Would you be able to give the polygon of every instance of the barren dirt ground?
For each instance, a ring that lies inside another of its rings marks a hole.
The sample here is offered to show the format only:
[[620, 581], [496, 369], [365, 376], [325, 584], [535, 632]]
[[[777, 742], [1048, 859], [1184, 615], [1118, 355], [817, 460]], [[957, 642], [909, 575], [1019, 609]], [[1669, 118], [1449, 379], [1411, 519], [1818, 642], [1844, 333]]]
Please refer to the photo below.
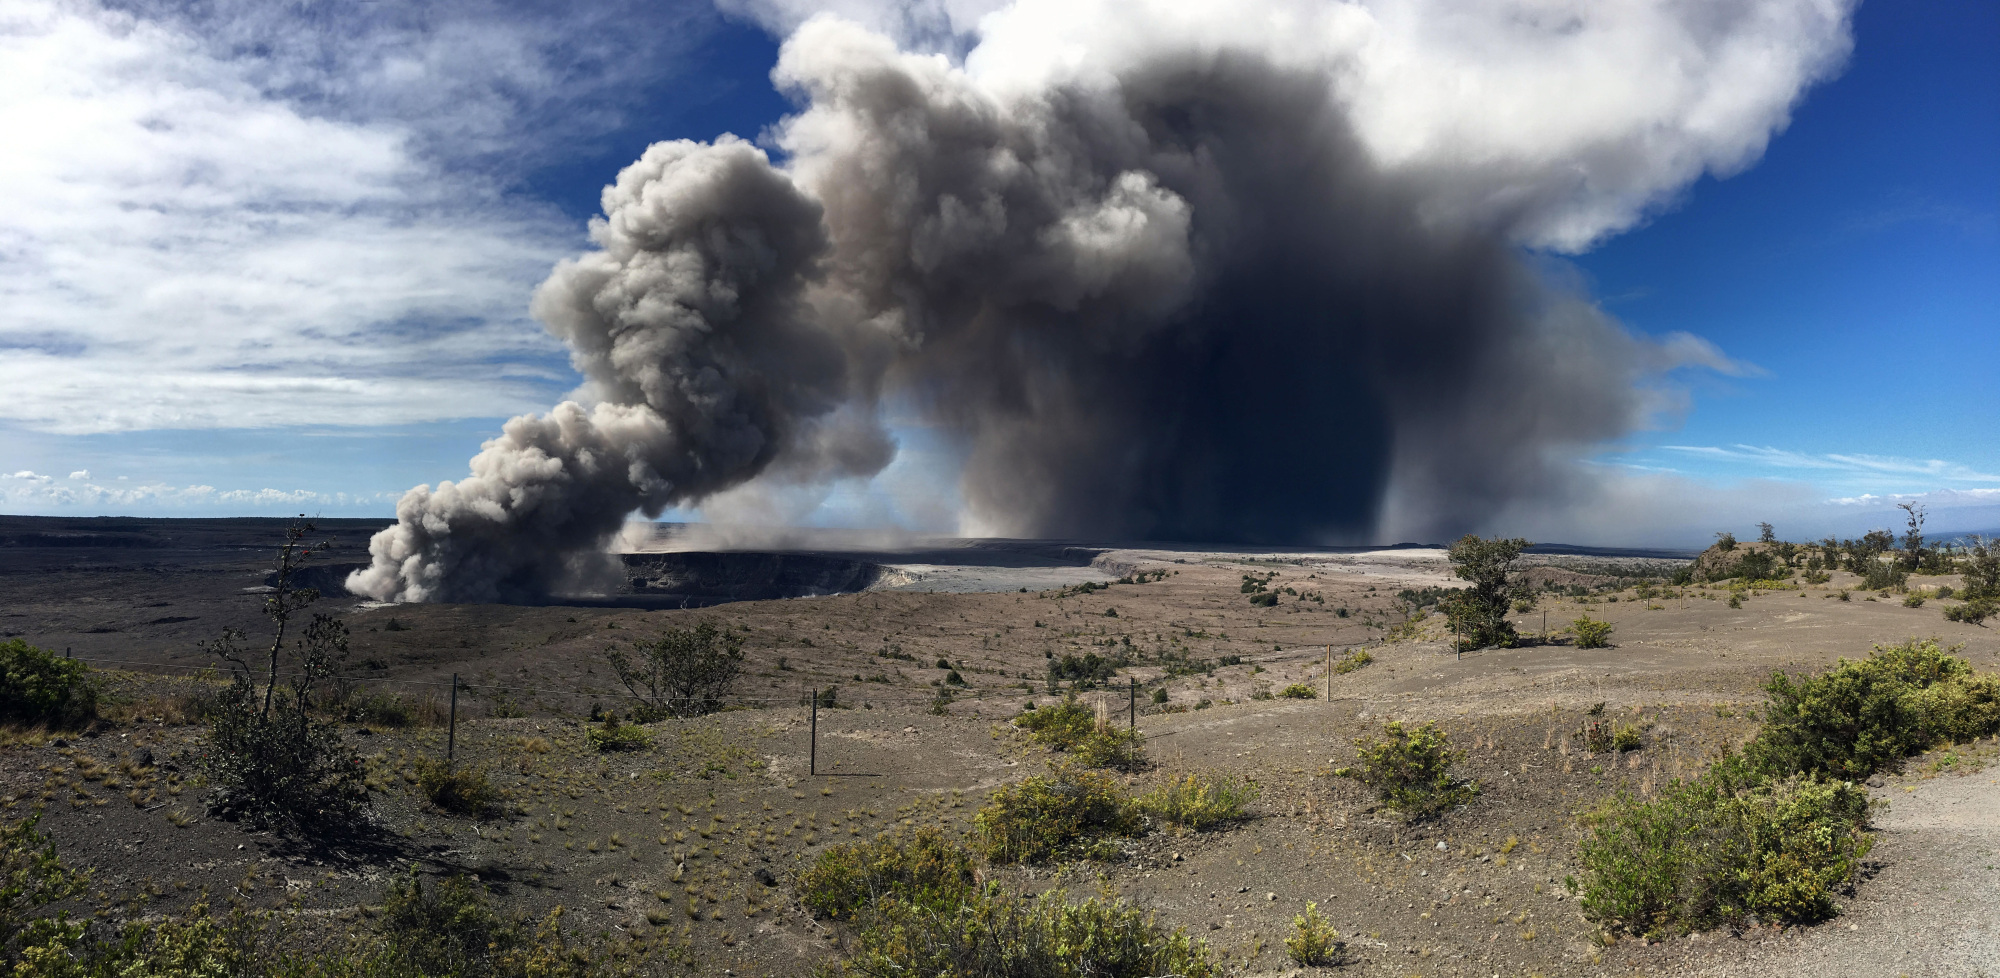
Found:
[[[183, 907], [199, 893], [315, 910], [336, 931], [412, 861], [428, 873], [474, 872], [509, 904], [533, 911], [563, 904], [580, 927], [632, 941], [664, 973], [798, 976], [837, 952], [842, 934], [799, 910], [790, 877], [825, 846], [905, 824], [965, 829], [990, 790], [1050, 763], [1004, 722], [1027, 700], [1046, 702], [1047, 656], [1128, 651], [1138, 663], [1118, 676], [1169, 689], [1171, 711], [1138, 715], [1154, 767], [1131, 778], [1132, 791], [1195, 769], [1250, 775], [1264, 788], [1251, 821], [1220, 832], [1134, 839], [1119, 860], [994, 873], [1027, 887], [1112, 888], [1207, 939], [1243, 974], [1287, 972], [1281, 939], [1307, 900], [1318, 901], [1349, 936], [1352, 960], [1336, 973], [1377, 976], [1596, 975], [1983, 975], [1997, 971], [1991, 912], [2000, 878], [2000, 768], [1980, 770], [1990, 744], [1916, 760], [1877, 789], [1890, 801], [1868, 879], [1831, 924], [1602, 947], [1560, 884], [1572, 870], [1577, 814], [1620, 788], [1647, 793], [1753, 731], [1759, 684], [1773, 669], [1819, 669], [1880, 643], [1937, 635], [1984, 671], [2000, 665], [1995, 632], [1867, 594], [1835, 597], [1851, 581], [1747, 597], [1741, 610], [1699, 587], [1682, 599], [1550, 599], [1515, 619], [1529, 636], [1588, 612], [1615, 623], [1612, 649], [1580, 650], [1560, 642], [1453, 657], [1431, 622], [1392, 642], [1394, 592], [1444, 580], [1437, 555], [1406, 551], [1361, 558], [1121, 552], [1099, 566], [1167, 573], [1153, 583], [991, 593], [882, 592], [671, 611], [452, 606], [348, 609], [356, 673], [392, 692], [423, 694], [455, 672], [484, 686], [460, 697], [459, 758], [488, 766], [514, 808], [482, 819], [445, 816], [420, 804], [405, 782], [411, 758], [443, 749], [442, 728], [351, 724], [377, 784], [375, 834], [340, 848], [282, 839], [204, 817], [191, 770], [166, 767], [199, 733], [165, 715], [176, 680], [123, 676], [119, 722], [90, 737], [15, 735], [0, 754], [6, 814], [47, 806], [43, 824], [67, 860], [97, 869], [93, 898], [75, 909], [111, 920]], [[0, 577], [7, 630], [47, 647], [90, 641], [83, 654], [197, 664], [192, 635], [150, 636], [144, 622], [165, 617], [254, 621], [254, 600], [235, 589], [136, 571], [115, 579], [86, 570]], [[606, 646], [702, 619], [743, 629], [749, 657], [735, 712], [653, 725], [651, 751], [600, 756], [584, 746], [580, 716], [592, 702], [620, 704], [601, 654]], [[1439, 821], [1412, 827], [1376, 811], [1368, 795], [1330, 771], [1354, 757], [1353, 740], [1394, 719], [1441, 720], [1485, 788], [1476, 803]], [[1627, 755], [1587, 755], [1569, 735], [1600, 702], [1605, 714], [1644, 726], [1645, 748]], [[1296, 681], [1326, 690], [1325, 646], [1369, 648], [1376, 662], [1332, 680], [1332, 699], [1251, 699]], [[819, 714], [819, 777], [807, 774], [807, 688], [837, 686], [839, 707]], [[930, 713], [943, 657], [968, 681], [941, 717]], [[1253, 608], [1240, 588], [1244, 574], [1268, 575], [1279, 604]], [[1242, 663], [1168, 677], [1167, 663], [1232, 656]], [[1123, 716], [1127, 691], [1086, 692]], [[157, 766], [114, 767], [147, 750]]]

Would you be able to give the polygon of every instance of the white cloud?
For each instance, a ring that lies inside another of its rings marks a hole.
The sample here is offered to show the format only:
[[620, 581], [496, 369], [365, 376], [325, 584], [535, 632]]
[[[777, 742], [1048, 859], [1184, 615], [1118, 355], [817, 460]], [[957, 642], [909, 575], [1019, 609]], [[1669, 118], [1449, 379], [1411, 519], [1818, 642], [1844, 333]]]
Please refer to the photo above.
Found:
[[[355, 22], [371, 5], [308, 10], [280, 4], [140, 5], [135, 15], [72, 0], [11, 0], [0, 13], [0, 126], [9, 142], [0, 162], [0, 362], [0, 420], [55, 433], [308, 424], [369, 425], [506, 414], [542, 404], [572, 381], [558, 345], [526, 316], [526, 297], [556, 258], [577, 248], [582, 229], [550, 207], [507, 190], [515, 172], [610, 124], [626, 101], [604, 91], [668, 70], [667, 41], [634, 43], [599, 22], [617, 9], [531, 19], [501, 5], [464, 2]], [[660, 56], [628, 63], [619, 50]], [[571, 109], [577, 97], [594, 98], [594, 109]]]
[[24, 471], [4, 477], [25, 484], [0, 486], [0, 502], [11, 512], [32, 513], [74, 511], [79, 508], [128, 512], [158, 512], [182, 515], [307, 508], [383, 513], [399, 492], [354, 493], [272, 488], [219, 490], [206, 484], [179, 486], [156, 482], [107, 486], [86, 481], [82, 484], [58, 484], [50, 477]]
[[831, 13], [894, 36], [907, 47], [965, 54], [966, 69], [996, 89], [1030, 95], [1058, 78], [1107, 79], [1154, 52], [1183, 48], [1208, 57], [1231, 50], [1262, 51], [1283, 65], [1322, 72], [1365, 143], [1386, 166], [1435, 183], [1435, 217], [1497, 224], [1530, 246], [1577, 252], [1641, 221], [1706, 172], [1724, 177], [1754, 164], [1810, 86], [1838, 71], [1852, 46], [1849, 19], [1855, 0], [1725, 0], [1695, 4], [1656, 0], [1504, 0], [1474, 3], [1441, 0], [1017, 0], [718, 0], [721, 6], [786, 34], [816, 13]]
[[90, 474], [88, 470], [77, 470], [70, 473], [68, 478], [72, 480], [90, 480]]
[[1916, 459], [1855, 453], [1810, 454], [1772, 447], [1739, 444], [1730, 446], [1667, 445], [1665, 450], [1716, 462], [1749, 467], [1764, 467], [1787, 470], [1812, 470], [1861, 477], [1919, 477], [1933, 484], [1941, 482], [1971, 482], [2000, 483], [2000, 474], [1988, 473], [1960, 463], [1936, 459]]

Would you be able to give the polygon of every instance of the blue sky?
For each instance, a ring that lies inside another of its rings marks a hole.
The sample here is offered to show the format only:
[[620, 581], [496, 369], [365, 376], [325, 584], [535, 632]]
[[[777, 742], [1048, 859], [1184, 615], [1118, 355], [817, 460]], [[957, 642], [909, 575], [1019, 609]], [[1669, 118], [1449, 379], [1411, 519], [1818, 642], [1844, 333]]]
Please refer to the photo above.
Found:
[[[0, 171], [0, 261], [0, 381], [17, 389], [0, 422], [0, 509], [16, 513], [222, 515], [291, 512], [388, 516], [404, 488], [463, 474], [465, 461], [508, 415], [547, 408], [577, 383], [560, 347], [526, 315], [527, 294], [555, 260], [580, 251], [601, 187], [653, 140], [759, 134], [789, 109], [768, 79], [779, 41], [766, 26], [698, 4], [602, 4], [605, 30], [582, 34], [562, 10], [471, 2], [429, 21], [287, 22], [258, 4], [131, 3], [109, 8], [27, 2], [0, 20], [13, 85], [0, 84], [0, 113], [38, 138]], [[1604, 471], [1667, 479], [1691, 516], [1617, 510], [1577, 535], [1595, 542], [1678, 542], [1761, 517], [1817, 535], [1882, 525], [1892, 496], [1926, 493], [1940, 529], [2000, 528], [2000, 233], [2000, 11], [1987, 3], [1875, 4], [1861, 6], [1845, 71], [1811, 90], [1760, 158], [1743, 173], [1701, 177], [1670, 207], [1583, 254], [1555, 257], [1607, 311], [1641, 334], [1693, 333], [1758, 370], [1744, 376], [1686, 374], [1684, 409], [1595, 456]], [[900, 458], [872, 482], [797, 492], [774, 512], [724, 514], [819, 523], [949, 528], [953, 449], [907, 426]], [[793, 15], [750, 5], [732, 8], [776, 24]]]
[[1603, 305], [1636, 330], [1694, 332], [1767, 373], [1702, 387], [1679, 430], [1652, 433], [1620, 460], [1724, 481], [1756, 476], [1808, 481], [1839, 497], [2000, 485], [2000, 388], [1990, 366], [2000, 362], [2000, 60], [1989, 40], [2000, 35], [2000, 7], [1977, 3], [1907, 5], [1872, 3], [1858, 11], [1855, 53], [1843, 75], [1813, 92], [1755, 168], [1727, 179], [1705, 178], [1689, 191], [1685, 205], [1576, 259]]

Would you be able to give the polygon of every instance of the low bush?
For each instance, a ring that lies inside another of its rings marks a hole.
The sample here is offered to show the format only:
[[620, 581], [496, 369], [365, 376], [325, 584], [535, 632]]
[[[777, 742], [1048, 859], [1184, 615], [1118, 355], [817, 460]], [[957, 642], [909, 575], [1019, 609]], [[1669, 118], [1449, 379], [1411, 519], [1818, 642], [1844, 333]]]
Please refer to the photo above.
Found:
[[1293, 699], [1312, 699], [1318, 697], [1318, 692], [1313, 686], [1303, 683], [1293, 683], [1283, 688], [1279, 694], [1281, 697]]
[[1969, 665], [1933, 640], [1912, 640], [1899, 645], [1874, 647], [1866, 659], [1841, 661], [1835, 668], [1818, 676], [1798, 680], [1776, 672], [1763, 687], [1770, 699], [1764, 725], [1744, 751], [1746, 757], [1759, 771], [1776, 776], [1803, 773], [1854, 779], [1866, 778], [1877, 769], [1941, 743], [1974, 739], [2000, 730], [2000, 682], [1989, 676], [1974, 676]]
[[1108, 727], [1098, 729], [1073, 746], [1070, 752], [1077, 762], [1087, 767], [1098, 768], [1112, 768], [1129, 771], [1144, 768], [1147, 762], [1143, 742], [1143, 735], [1135, 729], [1121, 730]]
[[1639, 750], [1643, 745], [1642, 731], [1637, 726], [1630, 724], [1618, 724], [1612, 734], [1611, 743], [1612, 750], [1623, 753]]
[[476, 884], [457, 877], [427, 887], [415, 874], [393, 881], [371, 929], [352, 936], [344, 953], [311, 953], [305, 950], [320, 933], [288, 913], [237, 909], [216, 917], [205, 903], [197, 903], [175, 918], [127, 923], [104, 939], [83, 923], [71, 923], [62, 915], [40, 915], [18, 927], [19, 911], [79, 893], [88, 876], [69, 871], [32, 831], [32, 821], [0, 830], [6, 853], [0, 860], [6, 882], [0, 890], [0, 966], [10, 975], [55, 978], [199, 978], [252, 975], [285, 978], [588, 978], [611, 974], [608, 954], [599, 942], [575, 942], [562, 930], [560, 908], [537, 925], [493, 913]]
[[835, 845], [822, 852], [813, 865], [798, 876], [797, 887], [803, 905], [819, 917], [851, 921], [891, 898], [907, 906], [937, 909], [948, 907], [972, 892], [976, 880], [974, 856], [967, 849], [934, 827], [923, 827], [907, 835], [889, 834], [871, 842]]
[[1138, 798], [1136, 803], [1141, 811], [1157, 820], [1181, 829], [1198, 832], [1248, 817], [1246, 808], [1260, 794], [1255, 782], [1204, 774], [1191, 774], [1169, 782]]
[[479, 814], [498, 801], [498, 791], [491, 783], [485, 769], [480, 767], [454, 767], [439, 759], [425, 757], [418, 759], [415, 765], [416, 785], [423, 797], [440, 810], [458, 814]]
[[1610, 752], [1613, 742], [1611, 729], [1604, 721], [1585, 721], [1573, 735], [1585, 752], [1593, 754]]
[[1990, 598], [1976, 598], [1957, 605], [1948, 607], [1943, 610], [1943, 617], [1949, 621], [1979, 625], [2000, 612], [2000, 603]]
[[650, 747], [650, 736], [644, 728], [636, 724], [621, 723], [615, 713], [605, 713], [602, 723], [586, 728], [586, 739], [590, 746], [599, 751], [638, 751]]
[[1334, 662], [1333, 673], [1342, 675], [1350, 673], [1375, 661], [1372, 656], [1367, 650], [1356, 650]]
[[1109, 837], [1138, 835], [1142, 828], [1138, 808], [1126, 795], [1114, 777], [1089, 770], [1063, 768], [1047, 776], [1033, 776], [994, 792], [988, 805], [975, 814], [976, 845], [983, 856], [995, 863], [1040, 863], [1067, 857], [1097, 858], [1108, 854]]
[[1355, 740], [1360, 754], [1358, 765], [1336, 769], [1335, 775], [1356, 780], [1376, 790], [1385, 806], [1417, 818], [1427, 817], [1469, 802], [1480, 791], [1477, 783], [1457, 777], [1450, 769], [1464, 754], [1450, 747], [1448, 736], [1432, 722], [1408, 730], [1399, 720], [1386, 724], [1386, 739], [1372, 742], [1366, 737]]
[[1741, 755], [1727, 755], [1692, 782], [1674, 782], [1654, 801], [1644, 803], [1620, 794], [1587, 818], [1589, 836], [1580, 847], [1582, 881], [1570, 880], [1586, 914], [1611, 929], [1646, 934], [1671, 933], [1751, 918], [1800, 923], [1825, 919], [1837, 912], [1834, 897], [1852, 886], [1873, 839], [1866, 833], [1867, 793], [1852, 781], [1941, 743], [1971, 740], [2000, 731], [2000, 682], [1972, 674], [1969, 665], [1932, 641], [1875, 647], [1865, 660], [1844, 660], [1824, 674], [1798, 680], [1776, 672], [1764, 687], [1770, 698], [1763, 725]]
[[49, 840], [36, 831], [40, 812], [0, 828], [0, 967], [18, 962], [22, 950], [53, 943], [59, 948], [81, 937], [81, 926], [70, 924], [65, 915], [43, 909], [84, 892], [92, 874], [65, 868]]
[[1150, 701], [1154, 705], [1163, 705], [1167, 703], [1169, 699], [1169, 695], [1168, 691], [1164, 686], [1153, 690]]
[[1248, 600], [1253, 607], [1273, 607], [1277, 604], [1278, 593], [1268, 591], [1251, 595]]
[[1110, 895], [1072, 903], [1063, 890], [1050, 890], [1026, 900], [991, 888], [933, 912], [907, 909], [894, 901], [883, 912], [868, 919], [858, 935], [853, 951], [830, 974], [850, 978], [906, 978], [917, 975], [956, 978], [1143, 978], [1172, 975], [1181, 978], [1220, 978], [1222, 970], [1209, 960], [1209, 946], [1177, 928], [1169, 930], [1144, 911]]
[[1586, 613], [1572, 622], [1570, 630], [1575, 637], [1575, 643], [1578, 648], [1604, 648], [1610, 645], [1609, 639], [1614, 627], [1609, 622], [1593, 619]]
[[1097, 732], [1098, 718], [1092, 709], [1078, 701], [1073, 693], [1059, 702], [1038, 708], [1030, 707], [1012, 719], [1015, 726], [1028, 731], [1032, 740], [1058, 751], [1066, 751], [1076, 747]]
[[1926, 602], [1926, 595], [1919, 593], [1913, 592], [1905, 596], [1902, 603], [1904, 607], [1911, 608], [1920, 608]]
[[196, 762], [213, 787], [206, 808], [216, 816], [282, 829], [351, 828], [368, 801], [362, 761], [334, 728], [316, 718], [299, 705], [280, 696], [277, 708], [263, 712], [256, 690], [240, 673], [216, 698], [209, 710], [209, 734], [196, 751]]
[[390, 693], [356, 691], [350, 693], [331, 704], [331, 708], [344, 722], [369, 724], [393, 728], [446, 726], [450, 717], [447, 705], [434, 696], [408, 696]]
[[67, 727], [83, 724], [97, 716], [99, 687], [86, 664], [31, 645], [19, 639], [0, 642], [0, 721]]
[[1339, 928], [1321, 915], [1315, 902], [1308, 902], [1305, 912], [1294, 919], [1292, 934], [1285, 939], [1284, 945], [1291, 960], [1298, 964], [1309, 967], [1331, 967], [1343, 963], [1345, 944], [1340, 938]]
[[1755, 918], [1805, 924], [1833, 915], [1835, 893], [1850, 887], [1873, 840], [1863, 830], [1868, 801], [1864, 788], [1801, 774], [1775, 780], [1756, 773], [1739, 758], [1728, 757], [1691, 782], [1673, 782], [1655, 801], [1643, 802], [1622, 793], [1585, 818], [1590, 833], [1578, 848], [1583, 880], [1569, 880], [1585, 915], [1614, 931], [1658, 936]]

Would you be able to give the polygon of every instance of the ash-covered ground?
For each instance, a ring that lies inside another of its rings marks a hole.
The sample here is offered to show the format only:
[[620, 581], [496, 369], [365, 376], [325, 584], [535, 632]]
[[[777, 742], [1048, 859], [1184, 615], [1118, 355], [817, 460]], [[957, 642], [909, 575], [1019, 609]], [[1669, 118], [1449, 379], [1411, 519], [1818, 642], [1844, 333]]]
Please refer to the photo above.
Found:
[[[202, 729], [169, 708], [203, 658], [194, 644], [233, 623], [257, 636], [259, 595], [282, 524], [278, 521], [8, 521], [0, 554], [0, 630], [115, 666], [111, 725], [69, 742], [17, 730], [0, 743], [0, 805], [10, 817], [44, 805], [43, 827], [67, 861], [97, 870], [92, 894], [70, 910], [112, 921], [178, 909], [206, 887], [339, 926], [414, 860], [427, 874], [474, 873], [526, 913], [565, 905], [577, 927], [654, 949], [648, 973], [799, 976], [839, 955], [838, 928], [801, 910], [792, 877], [829, 845], [920, 824], [964, 832], [991, 790], [1059, 761], [1006, 724], [1026, 701], [1049, 701], [1048, 664], [1095, 654], [1124, 662], [1107, 685], [1080, 694], [1121, 714], [1139, 686], [1137, 718], [1152, 765], [1124, 779], [1134, 794], [1195, 771], [1253, 777], [1263, 789], [1248, 821], [1219, 832], [1147, 834], [1104, 862], [992, 871], [1010, 887], [1110, 888], [1210, 942], [1234, 975], [1287, 973], [1281, 939], [1309, 899], [1340, 925], [1354, 958], [1340, 973], [1372, 976], [1982, 974], [1996, 944], [1980, 908], [2000, 881], [1986, 866], [2000, 846], [2000, 780], [1982, 771], [1991, 743], [1915, 760], [1873, 788], [1890, 808], [1865, 881], [1831, 923], [1783, 932], [1757, 929], [1607, 946], [1565, 891], [1584, 812], [1616, 791], [1652, 792], [1750, 733], [1771, 670], [1818, 670], [1881, 643], [1938, 635], [1980, 670], [2000, 668], [1995, 632], [1854, 589], [1853, 577], [1740, 596], [1705, 587], [1665, 596], [1616, 585], [1672, 554], [1542, 554], [1526, 563], [1566, 589], [1513, 616], [1526, 644], [1456, 657], [1436, 618], [1411, 623], [1399, 592], [1451, 584], [1442, 551], [1421, 547], [1332, 552], [994, 543], [737, 553], [772, 582], [800, 555], [879, 567], [855, 592], [669, 608], [617, 606], [609, 596], [548, 605], [375, 605], [329, 598], [353, 631], [349, 675], [368, 690], [433, 704], [402, 726], [362, 719], [343, 726], [367, 757], [380, 849], [335, 855], [205, 816], [200, 785], [183, 774], [92, 775], [190, 750]], [[590, 707], [625, 703], [604, 651], [704, 620], [742, 635], [747, 659], [725, 714], [650, 724], [651, 747], [635, 754], [597, 754], [583, 737]], [[1388, 719], [1437, 720], [1468, 753], [1464, 771], [1485, 786], [1476, 804], [1430, 824], [1406, 825], [1333, 771]], [[410, 784], [414, 759], [444, 750], [442, 695], [452, 674], [471, 684], [459, 697], [458, 758], [489, 770], [509, 806], [475, 819], [429, 809]], [[1628, 754], [1588, 754], [1572, 734], [1593, 709], [1644, 729], [1645, 746]], [[1584, 649], [1539, 635], [1586, 612], [1615, 626], [1610, 649]], [[818, 776], [810, 773], [808, 691], [832, 688], [836, 706], [818, 711]], [[1327, 649], [1367, 648], [1372, 664], [1328, 678]], [[323, 524], [358, 550], [374, 523]], [[1311, 701], [1259, 698], [1295, 682], [1324, 692]], [[1278, 598], [1254, 605], [1245, 578]]]

